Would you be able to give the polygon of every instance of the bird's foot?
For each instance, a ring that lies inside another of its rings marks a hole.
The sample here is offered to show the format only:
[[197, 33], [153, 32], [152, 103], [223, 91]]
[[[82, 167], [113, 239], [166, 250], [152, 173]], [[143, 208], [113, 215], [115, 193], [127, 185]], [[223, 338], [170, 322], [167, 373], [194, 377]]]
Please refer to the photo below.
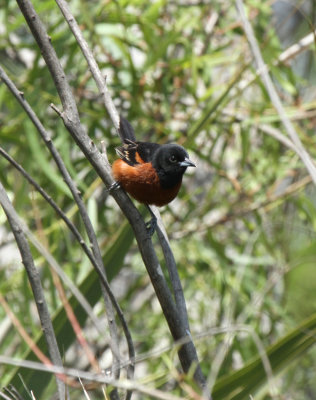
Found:
[[149, 235], [152, 236], [154, 233], [156, 229], [157, 225], [157, 219], [152, 213], [152, 217], [151, 220], [146, 222], [145, 225], [146, 225], [146, 229]]
[[115, 181], [108, 189], [108, 190], [110, 193], [120, 188], [121, 187], [119, 182]]
[[150, 235], [151, 236], [153, 235], [156, 229], [157, 225], [157, 219], [150, 206], [146, 204], [146, 206], [148, 209], [151, 215], [151, 220], [145, 223], [147, 231]]

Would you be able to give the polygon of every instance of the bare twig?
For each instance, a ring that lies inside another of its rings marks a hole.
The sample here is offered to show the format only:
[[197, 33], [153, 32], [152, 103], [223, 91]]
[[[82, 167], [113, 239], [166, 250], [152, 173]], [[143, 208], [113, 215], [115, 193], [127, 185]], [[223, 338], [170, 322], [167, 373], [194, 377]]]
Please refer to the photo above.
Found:
[[313, 180], [314, 184], [316, 184], [316, 169], [308, 153], [302, 144], [300, 139], [291, 122], [287, 117], [282, 104], [268, 71], [268, 69], [264, 61], [250, 23], [245, 14], [244, 5], [242, 0], [236, 0], [236, 6], [242, 21], [245, 33], [250, 45], [252, 53], [254, 58], [263, 83], [268, 93], [272, 103], [277, 111], [284, 126], [296, 149], [297, 154], [299, 155], [310, 174]]
[[[129, 122], [124, 119], [120, 121], [120, 125], [117, 126], [117, 118], [118, 114], [116, 110], [107, 88], [106, 81], [101, 72], [86, 41], [85, 40], [80, 29], [65, 0], [56, 0], [57, 3], [69, 25], [85, 57], [100, 92], [103, 96], [104, 104], [110, 116], [115, 127], [118, 128], [123, 124], [129, 125]], [[168, 269], [175, 297], [176, 305], [183, 323], [189, 332], [189, 325], [187, 311], [181, 283], [178, 274], [175, 261], [165, 230], [163, 228], [158, 231], [158, 235]], [[131, 140], [135, 140], [133, 129], [131, 126], [126, 126], [126, 131], [132, 132]], [[155, 209], [156, 217], [162, 223], [159, 211], [156, 207]], [[118, 129], [119, 135], [122, 129]], [[107, 154], [104, 150], [102, 154]]]
[[[292, 150], [296, 153], [296, 148], [292, 141], [279, 130], [267, 124], [258, 124], [258, 129], [269, 135], [277, 140], [285, 146]], [[222, 111], [222, 114], [226, 116], [232, 117], [234, 120], [243, 123], [246, 118], [243, 116], [233, 112], [232, 111], [227, 109]]]
[[[117, 114], [107, 88], [105, 80], [98, 66], [88, 45], [85, 40], [75, 19], [71, 13], [67, 3], [63, 0], [56, 0], [56, 1], [69, 25], [86, 59], [92, 74], [92, 75], [96, 82], [99, 90], [103, 96], [105, 106], [109, 113], [116, 128], [117, 128]], [[165, 256], [172, 282], [175, 285], [174, 290], [176, 301], [176, 307], [178, 307], [178, 314], [181, 320], [181, 325], [185, 327], [186, 334], [188, 334], [189, 329], [189, 325], [185, 302], [185, 301], [181, 284], [176, 268], [175, 261], [166, 236], [160, 230], [159, 236]], [[194, 346], [192, 346], [192, 354], [195, 360], [197, 360], [197, 355]]]
[[[73, 233], [89, 258], [100, 277], [102, 285], [101, 287], [106, 301], [106, 307], [110, 330], [112, 340], [111, 341], [114, 362], [113, 365], [113, 370], [117, 374], [120, 370], [114, 366], [119, 364], [118, 339], [113, 312], [111, 312], [112, 308], [112, 302], [116, 309], [128, 341], [131, 343], [131, 337], [122, 312], [111, 290], [106, 277], [102, 259], [92, 225], [89, 218], [79, 192], [76, 186], [67, 170], [59, 153], [53, 144], [49, 135], [29, 104], [19, 90], [18, 90], [2, 68], [0, 66], [0, 77], [20, 103], [35, 126], [40, 134], [51, 153], [78, 206], [81, 215], [86, 226], [89, 238], [92, 242], [92, 248], [95, 254], [92, 254], [85, 243], [79, 232], [75, 227], [48, 195], [39, 187], [33, 179], [28, 180], [40, 191], [39, 192], [59, 214]], [[51, 265], [56, 265], [46, 250], [42, 246], [37, 244], [37, 248], [46, 253], [46, 258], [51, 259]], [[12, 163], [23, 173], [22, 167], [18, 168], [18, 163]], [[29, 236], [33, 237], [33, 241], [38, 242], [29, 231]], [[11, 162], [12, 158], [6, 157]], [[28, 179], [28, 174], [23, 175]], [[103, 287], [107, 293], [105, 293]]]
[[[99, 321], [95, 317], [91, 307], [85, 298], [74, 284], [68, 277], [51, 254], [49, 254], [48, 250], [44, 248], [31, 232], [25, 226], [24, 229], [25, 233], [29, 238], [33, 244], [46, 259], [54, 270], [67, 285], [89, 317], [91, 318], [99, 332], [102, 333]], [[34, 187], [43, 197], [63, 220], [79, 243], [92, 263], [95, 263], [93, 256], [76, 227], [53, 200], [21, 166], [3, 149], [0, 146], [0, 154], [12, 164]], [[1, 65], [0, 67], [0, 76], [1, 74]]]
[[[29, 246], [24, 234], [19, 218], [6, 193], [0, 181], [0, 201], [12, 230], [22, 258], [22, 261], [26, 270], [33, 293], [41, 323], [42, 328], [45, 333], [45, 337], [49, 353], [52, 361], [54, 365], [62, 366], [62, 361], [53, 328], [40, 279], [38, 271], [35, 267]], [[56, 377], [59, 396], [60, 400], [64, 400], [66, 397], [66, 389], [64, 383]]]
[[55, 0], [58, 6], [63, 14], [83, 53], [88, 63], [91, 72], [95, 80], [99, 90], [102, 95], [105, 106], [109, 114], [114, 126], [119, 134], [120, 132], [120, 122], [119, 115], [113, 102], [110, 94], [106, 84], [106, 78], [102, 74], [89, 47], [82, 34], [80, 28], [72, 14], [70, 10], [66, 1], [62, 0]]
[[155, 398], [163, 400], [183, 400], [183, 398], [154, 388], [150, 388], [137, 381], [129, 380], [116, 380], [103, 374], [96, 374], [72, 368], [65, 368], [54, 365], [50, 366], [46, 366], [38, 362], [23, 360], [19, 360], [4, 356], [0, 356], [0, 364], [4, 364], [28, 368], [35, 370], [49, 372], [57, 374], [64, 374], [73, 377], [101, 383], [117, 387], [118, 388], [131, 391], [132, 390], [148, 396], [151, 398]]
[[295, 57], [299, 54], [307, 49], [313, 44], [315, 44], [315, 39], [316, 31], [314, 31], [307, 35], [301, 39], [296, 43], [292, 45], [282, 52], [278, 58], [278, 59], [275, 64], [282, 63], [286, 63], [290, 60]]
[[[82, 371], [71, 368], [62, 368], [54, 366], [49, 366], [36, 362], [32, 361], [12, 359], [12, 358], [0, 355], [0, 363], [12, 365], [16, 365], [36, 370], [59, 373], [62, 373], [66, 375], [95, 382], [114, 385], [120, 388], [133, 388], [135, 384], [134, 390], [139, 392], [148, 394], [151, 389], [131, 380], [124, 380], [116, 381], [112, 378], [105, 375]], [[272, 388], [274, 385], [274, 380], [273, 369], [266, 350], [262, 342], [251, 327], [242, 323], [237, 324], [231, 324], [219, 327], [214, 327], [207, 329], [200, 333], [196, 333], [193, 338], [197, 341], [201, 341], [216, 335], [223, 334], [231, 335], [232, 334], [245, 333], [250, 335], [257, 349], [265, 372]], [[184, 338], [174, 343], [172, 346], [166, 346], [155, 351], [150, 351], [136, 357], [135, 362], [142, 362], [142, 361], [152, 357], [157, 357], [166, 352], [170, 352], [170, 348], [181, 346], [190, 339], [188, 338]], [[161, 396], [168, 395], [168, 394], [162, 391]], [[172, 399], [178, 398], [170, 394]], [[146, 392], [143, 391], [144, 388]]]
[[[170, 279], [171, 284], [173, 291], [175, 300], [179, 313], [179, 315], [189, 334], [190, 331], [186, 304], [182, 287], [173, 253], [171, 249], [167, 234], [162, 223], [161, 218], [157, 218], [158, 223], [157, 226], [157, 233], [160, 244], [163, 250], [164, 256]], [[156, 207], [152, 207], [153, 212], [156, 214], [156, 217], [160, 216], [160, 214]], [[158, 211], [158, 215], [155, 213]]]
[[[307, 50], [311, 45], [315, 43], [315, 39], [316, 31], [314, 31], [304, 37], [297, 42], [286, 49], [279, 55], [279, 57], [272, 62], [272, 65], [276, 66], [282, 63], [284, 64], [288, 64], [290, 60], [294, 58], [302, 52]], [[241, 81], [239, 87], [242, 89], [244, 89], [253, 83], [257, 79], [261, 72], [259, 68], [245, 80]], [[269, 65], [266, 65], [267, 70], [269, 70]]]
[[266, 124], [260, 124], [259, 126], [258, 124], [258, 129], [265, 133], [274, 138], [287, 147], [295, 152], [296, 152], [296, 147], [289, 138], [284, 135], [277, 129], [270, 125]]
[[[34, 9], [30, 0], [17, 0], [20, 8], [40, 48], [42, 54], [47, 64], [53, 78], [63, 106], [63, 110], [61, 116], [66, 127], [87, 158], [108, 188], [113, 182], [110, 166], [105, 163], [101, 154], [86, 133], [80, 122], [78, 111], [70, 88], [62, 68], [44, 27]], [[142, 256], [171, 332], [174, 339], [177, 340], [187, 336], [187, 331], [185, 326], [181, 322], [178, 311], [166, 282], [161, 271], [157, 256], [153, 248], [150, 236], [146, 230], [145, 222], [124, 191], [117, 190], [112, 193], [114, 198], [131, 224]], [[192, 342], [182, 345], [178, 352], [180, 361], [184, 371], [187, 372], [192, 365], [196, 365], [194, 377], [202, 387], [205, 383], [205, 379], [199, 366], [196, 351]]]
[[9, 397], [1, 391], [0, 393], [0, 397], [5, 400], [23, 400], [25, 399], [18, 398], [11, 393], [11, 390], [7, 390], [7, 388], [4, 388], [4, 392], [5, 391], [11, 396]]

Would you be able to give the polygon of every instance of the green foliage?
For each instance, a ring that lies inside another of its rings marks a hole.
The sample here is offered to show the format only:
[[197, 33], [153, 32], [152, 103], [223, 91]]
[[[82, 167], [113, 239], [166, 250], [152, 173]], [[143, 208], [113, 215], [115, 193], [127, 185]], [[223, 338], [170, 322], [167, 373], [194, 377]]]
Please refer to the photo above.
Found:
[[[118, 109], [132, 123], [138, 139], [160, 142], [175, 141], [186, 147], [198, 168], [185, 175], [179, 198], [161, 210], [185, 292], [193, 337], [199, 338], [196, 343], [203, 371], [213, 379], [215, 399], [247, 398], [251, 395], [266, 396], [271, 387], [262, 364], [262, 358], [250, 332], [254, 332], [270, 360], [272, 372], [283, 378], [274, 382], [282, 396], [300, 397], [315, 359], [315, 351], [309, 351], [315, 341], [301, 327], [315, 330], [315, 237], [314, 232], [316, 224], [315, 189], [310, 182], [300, 185], [307, 173], [297, 154], [267, 134], [267, 127], [285, 132], [255, 69], [236, 11], [230, 2], [157, 1], [99, 1], [71, 0], [69, 5], [96, 57]], [[110, 278], [115, 278], [120, 303], [136, 343], [137, 357], [146, 356], [141, 362], [141, 380], [163, 390], [182, 396], [190, 396], [175, 369], [177, 357], [169, 350], [173, 343], [153, 294], [139, 254], [120, 212], [49, 104], [61, 108], [56, 89], [35, 42], [15, 2], [8, 1], [0, 9], [0, 63], [41, 119], [81, 192], [96, 230]], [[100, 318], [104, 316], [97, 276], [77, 243], [55, 213], [32, 187], [4, 159], [0, 158], [0, 177], [19, 215], [86, 297]], [[278, 58], [282, 52], [282, 45], [273, 25], [273, 12], [268, 3], [253, 0], [247, 3], [247, 11], [262, 52], [285, 108], [311, 157], [316, 158], [314, 126], [315, 90], [308, 78], [315, 67], [314, 53], [309, 53], [303, 69], [295, 63], [279, 64]], [[110, 162], [116, 158], [114, 148], [119, 142], [105, 111], [86, 63], [55, 2], [50, 0], [35, 0], [34, 5], [44, 22], [77, 100], [81, 121], [99, 148], [101, 139], [106, 142]], [[0, 144], [51, 195], [84, 236], [83, 226], [68, 190], [39, 135], [19, 105], [4, 85], [0, 84]], [[31, 293], [4, 216], [0, 210], [1, 244], [0, 290], [28, 333], [42, 342]], [[48, 261], [32, 246], [36, 265], [40, 271], [58, 337], [64, 346], [66, 364], [75, 338], [54, 285]], [[11, 324], [6, 336], [0, 340], [0, 354], [32, 359], [28, 347]], [[90, 343], [99, 354], [106, 353], [104, 336], [90, 333], [86, 315], [67, 291], [70, 301]], [[27, 385], [39, 400], [46, 381], [36, 379], [37, 371], [23, 371]], [[16, 369], [3, 365], [0, 369], [1, 386], [11, 382], [22, 391]], [[226, 339], [228, 344], [222, 360], [216, 358]], [[7, 314], [0, 307], [0, 321], [7, 321]], [[52, 383], [45, 393], [49, 397], [56, 389]], [[310, 384], [310, 399], [315, 397], [315, 385]], [[240, 325], [250, 327], [248, 332], [237, 330]], [[214, 334], [213, 327], [221, 329], [220, 334]], [[107, 359], [102, 368], [110, 366]], [[214, 27], [208, 24], [214, 17]]]

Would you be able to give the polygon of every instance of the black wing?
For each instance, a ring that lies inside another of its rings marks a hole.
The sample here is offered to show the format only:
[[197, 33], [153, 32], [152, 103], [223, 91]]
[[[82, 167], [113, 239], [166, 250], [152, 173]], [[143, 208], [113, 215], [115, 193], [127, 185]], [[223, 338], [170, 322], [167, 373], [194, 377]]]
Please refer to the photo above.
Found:
[[130, 165], [140, 164], [139, 159], [136, 154], [137, 153], [143, 162], [149, 162], [152, 160], [154, 152], [161, 146], [157, 143], [143, 142], [135, 142], [125, 138], [125, 143], [121, 146], [116, 148], [116, 152], [120, 158]]

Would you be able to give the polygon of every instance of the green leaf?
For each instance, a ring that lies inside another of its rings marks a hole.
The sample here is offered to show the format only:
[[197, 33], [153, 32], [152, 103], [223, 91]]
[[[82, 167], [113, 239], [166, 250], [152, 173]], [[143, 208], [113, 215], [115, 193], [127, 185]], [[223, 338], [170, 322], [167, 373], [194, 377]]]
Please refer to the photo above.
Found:
[[[274, 375], [285, 371], [289, 366], [293, 362], [306, 353], [316, 342], [316, 314], [314, 314], [281, 339], [271, 346], [266, 349], [266, 353], [269, 359], [272, 369]], [[241, 369], [231, 374], [219, 378], [214, 386], [213, 395], [213, 400], [241, 400], [249, 398], [250, 395], [254, 395], [263, 385], [267, 385], [267, 375], [263, 365], [261, 357], [257, 356], [253, 360], [249, 362]]]

